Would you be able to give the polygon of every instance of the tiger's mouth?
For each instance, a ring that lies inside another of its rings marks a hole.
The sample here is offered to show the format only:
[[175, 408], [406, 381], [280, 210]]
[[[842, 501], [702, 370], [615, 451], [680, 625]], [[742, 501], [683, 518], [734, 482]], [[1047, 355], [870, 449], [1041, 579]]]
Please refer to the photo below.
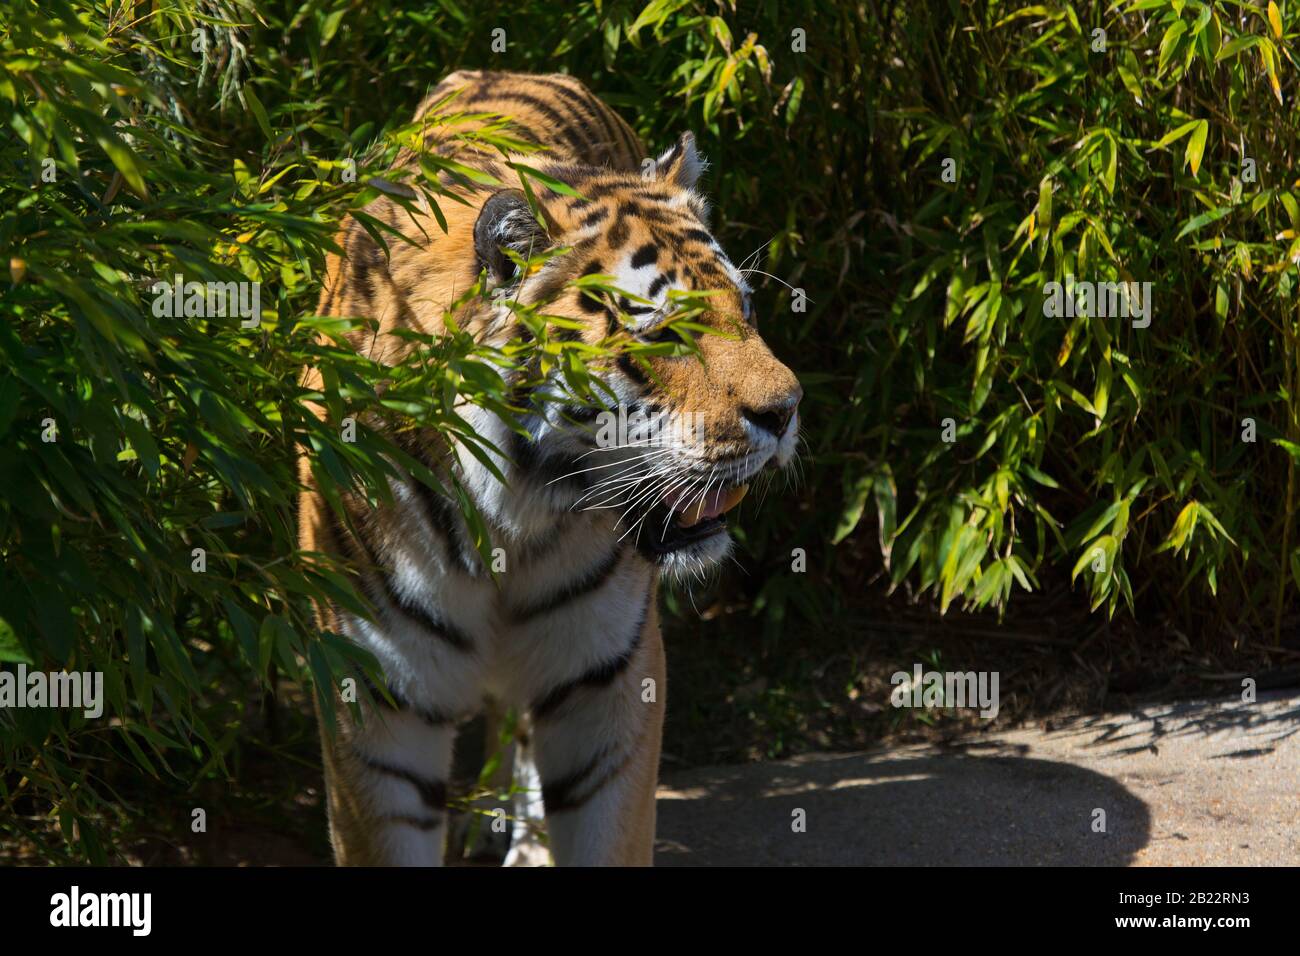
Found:
[[664, 557], [702, 542], [717, 535], [726, 533], [725, 514], [735, 508], [747, 494], [748, 484], [721, 488], [701, 495], [690, 493], [669, 494], [651, 510], [646, 519], [648, 533], [638, 544], [656, 557]]

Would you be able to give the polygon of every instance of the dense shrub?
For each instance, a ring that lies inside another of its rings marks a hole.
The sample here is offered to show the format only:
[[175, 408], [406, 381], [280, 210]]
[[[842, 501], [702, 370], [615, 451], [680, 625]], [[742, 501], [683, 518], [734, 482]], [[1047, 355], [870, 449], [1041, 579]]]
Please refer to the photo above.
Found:
[[[864, 419], [848, 434], [867, 434], [874, 469], [856, 477], [857, 499], [877, 501], [882, 542], [896, 582], [912, 575], [948, 602], [999, 603], [1016, 584], [1030, 587], [1038, 570], [1069, 569], [1108, 611], [1145, 599], [1148, 612], [1177, 610], [1192, 625], [1230, 621], [1273, 631], [1300, 578], [1293, 534], [1297, 372], [1294, 292], [1297, 214], [1291, 171], [1295, 128], [1286, 24], [1274, 5], [1138, 2], [1119, 5], [953, 8], [920, 5], [894, 26], [876, 102], [871, 195], [890, 281], [898, 288], [885, 314], [869, 316], [858, 388]], [[1070, 318], [1045, 315], [1044, 288], [1066, 278], [1152, 283], [1150, 326], [1094, 313]], [[945, 157], [955, 160], [957, 182], [945, 185], [939, 171]], [[955, 422], [956, 442], [935, 440], [944, 417]]]

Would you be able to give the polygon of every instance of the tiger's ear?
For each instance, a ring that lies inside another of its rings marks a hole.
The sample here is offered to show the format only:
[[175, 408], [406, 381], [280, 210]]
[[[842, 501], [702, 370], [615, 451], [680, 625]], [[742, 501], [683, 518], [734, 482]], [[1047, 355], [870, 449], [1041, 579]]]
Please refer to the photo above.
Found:
[[474, 227], [474, 246], [480, 263], [487, 266], [491, 278], [499, 282], [507, 282], [514, 276], [516, 265], [502, 250], [508, 248], [525, 257], [549, 247], [550, 240], [533, 215], [523, 191], [515, 189], [505, 189], [495, 193], [484, 203]]
[[655, 162], [656, 173], [659, 178], [683, 188], [689, 189], [694, 187], [708, 163], [697, 149], [693, 134], [688, 131], [682, 133], [675, 144], [659, 156]]

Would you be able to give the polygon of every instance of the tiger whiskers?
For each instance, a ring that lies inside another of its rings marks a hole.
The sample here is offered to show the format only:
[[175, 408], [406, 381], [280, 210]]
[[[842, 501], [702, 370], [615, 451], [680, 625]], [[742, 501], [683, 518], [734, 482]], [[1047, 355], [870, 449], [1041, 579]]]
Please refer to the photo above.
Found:
[[[749, 269], [739, 270], [742, 275], [747, 277], [751, 274], [758, 274], [772, 279], [780, 283], [793, 292], [797, 290], [783, 279], [762, 270], [750, 268]], [[806, 301], [813, 302], [809, 297]]]
[[548, 485], [589, 472], [639, 462], [661, 456], [677, 449], [673, 448], [665, 448], [629, 458], [577, 470], [558, 477], [546, 483]]

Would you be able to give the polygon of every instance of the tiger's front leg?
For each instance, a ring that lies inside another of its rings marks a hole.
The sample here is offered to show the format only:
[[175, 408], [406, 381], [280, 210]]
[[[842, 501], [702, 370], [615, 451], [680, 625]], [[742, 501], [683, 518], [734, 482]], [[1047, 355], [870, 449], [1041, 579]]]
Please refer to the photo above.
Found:
[[547, 829], [555, 864], [652, 866], [655, 830], [655, 799], [665, 703], [665, 656], [656, 614], [652, 606], [638, 638], [626, 659], [556, 689], [533, 708], [535, 754], [542, 781]]
[[328, 802], [330, 841], [334, 848], [334, 860], [340, 866], [441, 866], [443, 841], [447, 831], [447, 772], [451, 766], [452, 724], [434, 726], [409, 710], [384, 710], [370, 712], [360, 728], [342, 704], [337, 707], [338, 727], [332, 740], [321, 718], [321, 749], [325, 759], [325, 791]]
[[346, 706], [338, 703], [336, 733], [331, 737], [321, 716], [321, 734], [330, 833], [336, 864], [355, 866], [442, 866], [447, 823], [447, 781], [454, 740], [454, 724], [403, 701], [397, 711], [386, 707], [367, 712], [363, 726], [356, 724]]

